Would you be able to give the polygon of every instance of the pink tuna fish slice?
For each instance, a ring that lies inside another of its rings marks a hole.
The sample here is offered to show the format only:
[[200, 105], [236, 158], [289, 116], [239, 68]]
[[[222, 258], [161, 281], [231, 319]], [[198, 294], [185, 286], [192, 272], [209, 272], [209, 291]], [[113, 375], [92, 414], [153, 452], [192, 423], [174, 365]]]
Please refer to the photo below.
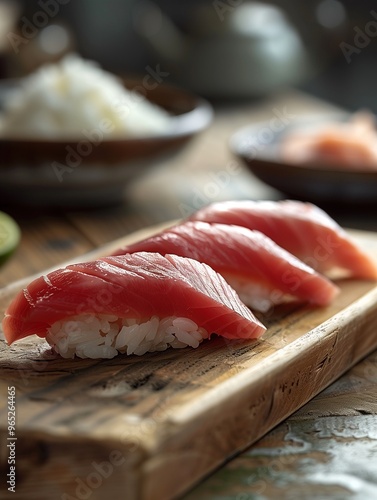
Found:
[[234, 291], [219, 274], [206, 265], [193, 260], [172, 255], [163, 256], [150, 253], [139, 253], [131, 255], [104, 258], [96, 261], [71, 265], [38, 278], [16, 296], [6, 311], [2, 324], [6, 340], [10, 343], [35, 333], [41, 337], [46, 337], [49, 327], [59, 321], [82, 314], [103, 315], [114, 315], [120, 318], [148, 319], [154, 316], [161, 318], [173, 316], [189, 318], [210, 334], [215, 333], [229, 339], [241, 338], [245, 339], [258, 338], [266, 329], [240, 300]]
[[233, 224], [260, 231], [291, 253], [319, 272], [327, 273], [336, 270], [341, 270], [349, 276], [366, 279], [377, 279], [377, 265], [370, 257], [365, 254], [342, 228], [322, 210], [313, 204], [287, 200], [278, 202], [266, 201], [235, 201], [215, 203], [201, 209], [191, 216], [190, 220], [199, 220], [214, 223]]
[[120, 248], [114, 254], [119, 255], [144, 251], [157, 252], [163, 255], [167, 253], [192, 258], [205, 263], [222, 275], [237, 292], [244, 303], [254, 309], [265, 312], [274, 304], [282, 303], [288, 298], [320, 305], [328, 305], [338, 292], [338, 288], [330, 281], [316, 272], [276, 244], [269, 238], [258, 231], [252, 231], [243, 227], [221, 224], [213, 224], [197, 221], [178, 225], [140, 242]]

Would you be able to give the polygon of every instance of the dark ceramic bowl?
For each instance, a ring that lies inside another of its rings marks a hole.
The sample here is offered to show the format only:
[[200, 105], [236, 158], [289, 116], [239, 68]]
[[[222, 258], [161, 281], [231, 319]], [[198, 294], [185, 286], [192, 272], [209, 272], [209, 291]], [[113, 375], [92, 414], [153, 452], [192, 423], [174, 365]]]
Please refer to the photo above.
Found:
[[236, 132], [230, 140], [230, 147], [233, 153], [244, 163], [251, 173], [264, 182], [289, 196], [314, 202], [339, 203], [345, 204], [352, 203], [358, 204], [377, 203], [377, 171], [371, 171], [361, 165], [357, 171], [335, 168], [331, 165], [318, 164], [314, 163], [302, 165], [286, 162], [280, 152], [280, 145], [285, 136], [295, 130], [310, 127], [318, 127], [322, 124], [332, 123], [336, 120], [344, 121], [349, 118], [349, 114], [336, 114], [324, 118], [303, 120], [286, 126], [278, 131], [272, 130], [270, 122], [262, 122], [244, 127]]
[[[172, 116], [171, 126], [168, 131], [159, 135], [133, 138], [96, 140], [96, 137], [81, 137], [76, 140], [63, 140], [32, 139], [18, 140], [0, 139], [0, 199], [3, 204], [15, 204], [62, 207], [69, 206], [91, 206], [106, 205], [120, 202], [123, 197], [124, 188], [130, 180], [152, 168], [156, 161], [176, 153], [194, 137], [208, 126], [212, 118], [212, 109], [208, 102], [182, 89], [162, 83], [151, 90], [145, 89], [139, 80], [125, 80], [125, 87], [130, 88], [138, 87], [143, 90], [147, 99], [168, 111]], [[0, 100], [5, 99], [12, 85], [4, 82], [0, 90]]]

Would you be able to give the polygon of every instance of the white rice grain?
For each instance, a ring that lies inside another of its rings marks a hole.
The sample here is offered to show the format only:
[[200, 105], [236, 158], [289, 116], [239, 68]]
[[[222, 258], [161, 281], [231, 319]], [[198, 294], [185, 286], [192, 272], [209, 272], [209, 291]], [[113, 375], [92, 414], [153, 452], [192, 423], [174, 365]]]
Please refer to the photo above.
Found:
[[189, 345], [194, 348], [198, 347], [199, 343], [199, 341], [194, 338], [189, 332], [180, 329], [176, 329], [175, 335], [176, 337], [181, 343]]
[[198, 325], [193, 321], [187, 318], [177, 318], [172, 321], [173, 325], [173, 326], [186, 331], [189, 332], [198, 330]]
[[152, 341], [155, 339], [157, 332], [159, 324], [159, 320], [156, 315], [155, 317], [154, 315], [148, 323], [148, 332], [145, 338], [146, 341]]

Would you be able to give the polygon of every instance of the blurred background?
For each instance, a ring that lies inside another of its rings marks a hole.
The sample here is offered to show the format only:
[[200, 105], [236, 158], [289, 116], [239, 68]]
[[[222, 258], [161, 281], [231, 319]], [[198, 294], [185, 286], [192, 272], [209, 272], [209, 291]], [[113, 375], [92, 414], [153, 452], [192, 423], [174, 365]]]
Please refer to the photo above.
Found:
[[[64, 52], [76, 50], [83, 56], [97, 61], [106, 69], [114, 72], [142, 74], [146, 66], [159, 64], [169, 75], [169, 80], [177, 82], [213, 100], [248, 98], [276, 90], [280, 86], [291, 85], [350, 109], [365, 107], [377, 111], [374, 93], [377, 81], [376, 57], [377, 49], [376, 29], [372, 23], [368, 26], [369, 36], [363, 37], [355, 28], [363, 31], [367, 24], [377, 19], [371, 12], [376, 7], [373, 1], [356, 2], [351, 0], [292, 0], [264, 2], [254, 2], [238, 0], [156, 0], [152, 3], [139, 0], [82, 0], [78, 2], [51, 0], [0, 0], [0, 25], [1, 77], [14, 77], [31, 71], [42, 62], [57, 59]], [[281, 66], [272, 73], [270, 68], [279, 61]], [[263, 10], [263, 7], [274, 6], [282, 10]], [[273, 37], [279, 32], [279, 44]]]
[[[264, 125], [278, 119], [286, 125], [293, 117], [324, 116], [344, 110], [351, 112], [362, 109], [377, 113], [375, 91], [377, 84], [377, 8], [374, 1], [330, 0], [278, 0], [272, 1], [231, 0], [49, 0], [0, 0], [0, 81], [8, 82], [33, 72], [42, 64], [58, 61], [67, 53], [76, 52], [84, 58], [96, 61], [107, 71], [124, 76], [152, 76], [163, 88], [168, 82], [208, 100], [214, 111], [211, 125], [170, 158], [148, 158], [145, 163], [152, 167], [145, 176], [138, 167], [131, 170], [137, 174], [122, 184], [116, 180], [111, 165], [104, 164], [105, 179], [91, 186], [91, 155], [87, 157], [88, 165], [64, 177], [64, 182], [51, 177], [51, 162], [47, 165], [49, 178], [32, 166], [22, 164], [20, 169], [14, 168], [6, 155], [0, 153], [0, 209], [14, 213], [20, 222], [29, 216], [24, 206], [70, 211], [88, 208], [93, 210], [81, 227], [100, 227], [99, 218], [103, 221], [101, 237], [91, 239], [101, 244], [140, 227], [182, 217], [208, 203], [228, 199], [280, 199], [288, 196], [313, 201], [323, 207], [344, 226], [377, 229], [373, 212], [365, 204], [376, 201], [377, 173], [347, 175], [339, 170], [336, 177], [306, 177], [305, 168], [299, 185], [296, 175], [289, 176], [284, 169], [272, 170], [266, 180], [263, 161], [259, 171], [231, 151], [230, 140], [235, 132], [251, 123]], [[19, 147], [13, 143], [12, 155], [17, 159], [12, 163], [17, 167]], [[272, 150], [261, 140], [258, 152]], [[113, 204], [119, 206], [108, 209], [107, 216], [103, 208]], [[228, 168], [237, 165], [237, 175]], [[354, 209], [360, 203], [360, 212]], [[14, 212], [20, 206], [21, 214]]]

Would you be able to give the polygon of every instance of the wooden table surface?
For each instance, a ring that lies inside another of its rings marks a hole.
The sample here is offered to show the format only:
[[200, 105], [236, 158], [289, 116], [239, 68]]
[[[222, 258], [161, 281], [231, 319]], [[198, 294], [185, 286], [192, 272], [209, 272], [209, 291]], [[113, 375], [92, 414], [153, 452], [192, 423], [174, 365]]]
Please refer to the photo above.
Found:
[[[88, 210], [73, 210], [57, 211], [0, 206], [16, 218], [22, 228], [22, 241], [16, 253], [8, 263], [0, 269], [0, 286], [56, 265], [144, 227], [181, 217], [205, 204], [218, 200], [236, 198], [281, 199], [284, 195], [262, 184], [240, 165], [229, 174], [228, 164], [235, 161], [228, 149], [228, 139], [232, 132], [244, 124], [273, 117], [278, 112], [297, 116], [303, 113], [321, 113], [333, 110], [328, 105], [298, 93], [288, 92], [270, 100], [217, 110], [213, 125], [174, 158], [157, 164], [147, 176], [136, 180], [125, 191], [124, 205]], [[260, 500], [273, 498], [294, 499], [377, 499], [377, 352], [368, 357], [252, 447], [226, 464], [185, 496], [185, 500], [215, 499], [226, 500]], [[372, 208], [324, 206], [341, 224], [350, 227], [377, 231], [377, 221]]]

